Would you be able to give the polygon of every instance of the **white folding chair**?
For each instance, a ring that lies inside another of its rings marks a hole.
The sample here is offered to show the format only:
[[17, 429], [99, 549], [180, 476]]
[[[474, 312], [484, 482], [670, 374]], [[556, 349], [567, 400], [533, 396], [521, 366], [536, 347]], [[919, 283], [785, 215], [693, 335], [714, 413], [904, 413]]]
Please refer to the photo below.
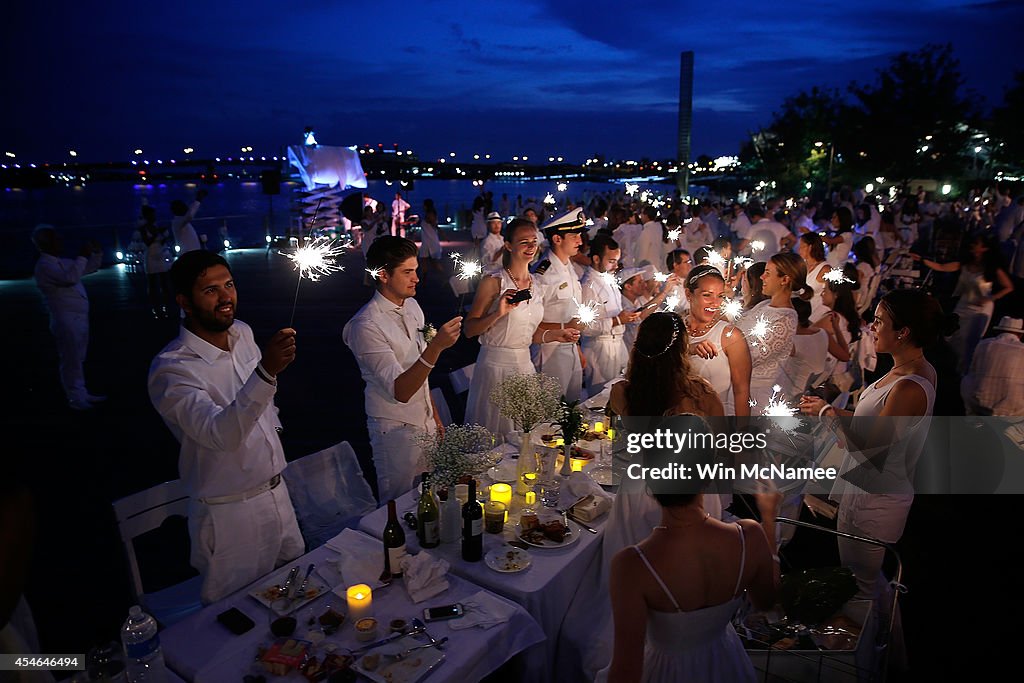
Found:
[[475, 363], [473, 363], [453, 371], [449, 375], [449, 377], [454, 394], [458, 395], [469, 390], [475, 367]]
[[440, 388], [433, 388], [430, 393], [437, 411], [438, 416], [445, 427], [452, 424], [451, 412], [443, 393]]
[[342, 442], [333, 446], [290, 462], [283, 473], [301, 532], [306, 543], [307, 551], [320, 546], [354, 523], [362, 516], [376, 509], [377, 503], [359, 465], [356, 454], [348, 442]]
[[167, 626], [202, 608], [200, 598], [201, 578], [198, 574], [170, 586], [149, 593], [145, 593], [134, 540], [146, 533], [160, 528], [168, 520], [175, 517], [187, 519], [189, 499], [181, 480], [172, 480], [115, 501], [113, 506], [129, 569], [133, 599], [163, 625]]

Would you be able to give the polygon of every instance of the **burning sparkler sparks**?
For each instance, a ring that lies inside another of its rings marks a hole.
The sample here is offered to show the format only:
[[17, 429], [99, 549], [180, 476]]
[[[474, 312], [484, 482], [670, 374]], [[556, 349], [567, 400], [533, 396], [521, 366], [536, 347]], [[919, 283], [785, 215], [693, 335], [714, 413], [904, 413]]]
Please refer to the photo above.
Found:
[[726, 264], [726, 260], [718, 251], [711, 249], [708, 253], [706, 260], [708, 264], [720, 270], [723, 270]]
[[726, 298], [720, 306], [720, 310], [723, 316], [733, 323], [741, 316], [743, 307], [742, 301], [730, 298]]
[[296, 249], [293, 254], [283, 254], [292, 261], [299, 273], [299, 277], [315, 282], [320, 278], [345, 269], [342, 265], [337, 264], [337, 259], [344, 251], [347, 246], [329, 238], [317, 238], [307, 244]]
[[469, 280], [481, 274], [482, 269], [479, 263], [475, 261], [461, 261], [458, 263], [459, 267], [458, 277], [462, 280]]
[[734, 268], [741, 269], [745, 269], [754, 263], [753, 259], [747, 257], [741, 256], [735, 256], [732, 261]]
[[760, 240], [755, 240], [750, 243], [752, 252], [758, 252], [763, 250], [766, 246], [764, 242]]
[[670, 273], [663, 273], [657, 270], [654, 274], [654, 281], [661, 283], [667, 282], [670, 276]]
[[625, 191], [628, 196], [633, 196], [637, 192], [639, 188], [639, 184], [625, 183]]
[[666, 311], [673, 311], [680, 305], [681, 301], [680, 297], [674, 294], [666, 297], [664, 304]]
[[383, 272], [383, 268], [366, 268], [365, 271], [369, 276], [375, 280], [378, 280]]
[[763, 315], [759, 315], [755, 323], [750, 332], [751, 336], [758, 341], [751, 341], [751, 345], [756, 346], [758, 342], [763, 344], [765, 338], [771, 330], [771, 322]]
[[551, 193], [547, 193], [543, 201], [544, 204], [554, 205], [557, 202]]
[[598, 305], [596, 302], [584, 303], [580, 303], [574, 297], [573, 302], [578, 306], [574, 316], [583, 326], [590, 327], [598, 318]]
[[614, 287], [618, 285], [619, 283], [618, 279], [614, 273], [608, 272], [600, 273], [599, 272], [599, 276], [603, 282], [609, 286]]
[[568, 186], [566, 182], [562, 182], [557, 184], [556, 188], [558, 192], [564, 192], [566, 191]]
[[833, 269], [823, 275], [823, 279], [830, 283], [838, 285], [846, 283], [853, 284], [855, 281], [845, 276], [842, 270]]
[[762, 409], [762, 414], [772, 418], [772, 422], [780, 429], [784, 432], [790, 434], [796, 429], [804, 424], [803, 420], [794, 416], [799, 412], [799, 408], [794, 408], [786, 402], [780, 386], [775, 384], [772, 388], [773, 393], [769, 400], [768, 404]]
[[676, 229], [668, 230], [667, 235], [669, 241], [674, 241], [679, 239], [681, 235], [681, 229]]

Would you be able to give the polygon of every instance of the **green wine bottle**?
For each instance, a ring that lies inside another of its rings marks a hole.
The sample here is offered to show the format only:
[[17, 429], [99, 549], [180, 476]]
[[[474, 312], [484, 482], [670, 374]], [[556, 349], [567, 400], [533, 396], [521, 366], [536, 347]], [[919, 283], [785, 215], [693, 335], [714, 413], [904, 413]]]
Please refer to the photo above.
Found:
[[417, 515], [417, 536], [421, 548], [433, 548], [438, 546], [440, 542], [439, 525], [439, 508], [430, 487], [429, 473], [424, 472], [422, 479], [422, 489], [418, 504]]

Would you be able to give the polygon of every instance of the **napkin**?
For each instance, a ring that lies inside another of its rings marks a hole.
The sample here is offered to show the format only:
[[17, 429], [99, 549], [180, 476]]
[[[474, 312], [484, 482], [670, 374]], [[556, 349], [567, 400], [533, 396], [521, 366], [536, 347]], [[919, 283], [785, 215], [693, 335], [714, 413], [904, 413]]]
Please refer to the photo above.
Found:
[[445, 577], [449, 569], [449, 563], [442, 559], [436, 559], [426, 552], [422, 551], [415, 555], [407, 556], [400, 561], [403, 574], [404, 583], [410, 597], [414, 603], [419, 603], [443, 592], [449, 588], [449, 583]]
[[514, 615], [516, 608], [485, 591], [480, 591], [463, 601], [464, 611], [464, 617], [447, 622], [454, 631], [478, 626], [484, 630], [506, 622]]
[[577, 499], [590, 495], [600, 499], [606, 499], [611, 502], [612, 496], [608, 493], [585, 472], [580, 471], [578, 472], [573, 472], [568, 479], [567, 486], [571, 494]]
[[345, 529], [337, 536], [328, 541], [325, 545], [339, 554], [340, 558], [328, 560], [320, 575], [335, 588], [342, 585], [368, 584], [371, 588], [381, 586], [380, 577], [383, 568], [380, 554], [367, 553], [366, 545], [368, 540], [365, 535], [351, 529]]

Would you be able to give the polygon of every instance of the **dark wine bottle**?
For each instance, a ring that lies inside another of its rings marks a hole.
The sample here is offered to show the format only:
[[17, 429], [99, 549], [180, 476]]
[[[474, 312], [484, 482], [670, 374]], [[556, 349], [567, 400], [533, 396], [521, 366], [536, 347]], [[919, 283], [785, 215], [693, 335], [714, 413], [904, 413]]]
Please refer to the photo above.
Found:
[[472, 478], [469, 483], [469, 496], [467, 502], [462, 506], [463, 534], [461, 550], [462, 559], [471, 562], [481, 561], [483, 553], [483, 509], [476, 497], [476, 482]]
[[418, 505], [417, 516], [418, 520], [417, 535], [421, 548], [434, 548], [440, 544], [439, 531], [439, 508], [430, 487], [429, 473], [424, 472], [422, 479], [422, 490]]
[[406, 553], [405, 533], [398, 519], [395, 500], [388, 500], [388, 520], [383, 532], [383, 542], [385, 553], [385, 573], [394, 578], [398, 578], [402, 576], [400, 561]]

